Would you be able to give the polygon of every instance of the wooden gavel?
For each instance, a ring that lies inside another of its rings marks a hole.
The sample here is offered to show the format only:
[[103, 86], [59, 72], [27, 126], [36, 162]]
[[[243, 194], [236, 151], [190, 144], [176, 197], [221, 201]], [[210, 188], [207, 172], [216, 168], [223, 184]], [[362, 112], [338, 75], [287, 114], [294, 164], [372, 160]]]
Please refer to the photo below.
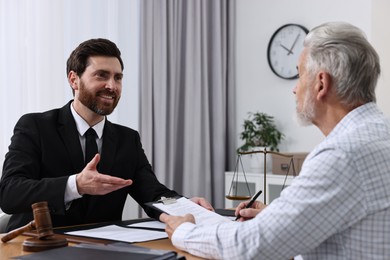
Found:
[[7, 242], [22, 234], [22, 233], [36, 229], [38, 234], [38, 238], [43, 238], [54, 235], [52, 228], [52, 224], [47, 202], [46, 201], [42, 202], [39, 202], [32, 205], [34, 220], [24, 226], [14, 230], [8, 233], [0, 239], [5, 243]]
[[14, 230], [8, 233], [0, 239], [5, 243], [26, 232], [31, 230], [36, 229], [37, 233], [37, 238], [33, 238], [27, 239], [23, 244], [23, 249], [26, 251], [39, 251], [56, 247], [67, 246], [68, 243], [66, 239], [56, 238], [54, 236], [50, 214], [48, 207], [48, 203], [45, 201], [39, 202], [32, 205], [34, 220], [24, 226]]

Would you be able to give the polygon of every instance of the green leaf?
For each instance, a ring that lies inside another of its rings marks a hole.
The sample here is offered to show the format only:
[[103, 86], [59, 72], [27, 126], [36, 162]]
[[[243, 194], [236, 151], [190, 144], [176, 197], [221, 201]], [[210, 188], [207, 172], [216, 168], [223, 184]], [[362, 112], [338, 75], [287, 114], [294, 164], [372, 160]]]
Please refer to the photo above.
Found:
[[270, 147], [271, 151], [279, 151], [278, 146], [283, 138], [284, 138], [284, 134], [279, 131], [276, 126], [273, 117], [265, 113], [257, 112], [253, 113], [249, 112], [248, 117], [245, 121], [244, 119], [243, 128], [244, 129], [240, 134], [240, 139], [244, 141], [243, 145], [236, 150], [239, 151], [248, 151], [252, 147], [259, 146]]

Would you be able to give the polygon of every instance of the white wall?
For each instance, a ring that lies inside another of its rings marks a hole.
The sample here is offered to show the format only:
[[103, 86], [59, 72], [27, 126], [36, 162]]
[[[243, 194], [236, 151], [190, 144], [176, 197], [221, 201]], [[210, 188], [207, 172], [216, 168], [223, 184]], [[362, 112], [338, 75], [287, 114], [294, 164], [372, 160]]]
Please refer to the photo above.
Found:
[[[369, 39], [377, 49], [382, 59], [382, 76], [386, 77], [386, 67], [389, 68], [390, 57], [389, 52], [385, 46], [389, 46], [389, 30], [386, 26], [390, 23], [388, 13], [390, 4], [385, 0], [331, 0], [325, 1], [299, 0], [277, 0], [271, 1], [249, 0], [241, 1], [237, 0], [237, 7], [237, 114], [237, 143], [241, 145], [238, 135], [242, 130], [243, 121], [249, 111], [260, 111], [273, 115], [280, 129], [286, 136], [280, 147], [280, 151], [295, 152], [308, 152], [323, 139], [322, 133], [315, 127], [300, 127], [292, 120], [295, 109], [295, 98], [292, 92], [297, 80], [283, 80], [274, 75], [269, 67], [266, 53], [269, 41], [273, 33], [281, 26], [288, 23], [298, 23], [310, 29], [324, 22], [331, 21], [344, 21], [349, 22], [363, 29]], [[390, 115], [390, 105], [388, 101], [389, 93], [387, 81], [382, 79], [378, 87], [378, 104], [384, 110], [386, 114]]]
[[378, 83], [377, 96], [377, 102], [386, 115], [390, 116], [390, 103], [389, 101], [390, 93], [390, 31], [388, 25], [390, 22], [390, 18], [389, 14], [390, 8], [390, 1], [386, 0], [372, 0], [372, 42], [378, 53], [380, 57], [381, 62], [382, 74], [380, 78]]

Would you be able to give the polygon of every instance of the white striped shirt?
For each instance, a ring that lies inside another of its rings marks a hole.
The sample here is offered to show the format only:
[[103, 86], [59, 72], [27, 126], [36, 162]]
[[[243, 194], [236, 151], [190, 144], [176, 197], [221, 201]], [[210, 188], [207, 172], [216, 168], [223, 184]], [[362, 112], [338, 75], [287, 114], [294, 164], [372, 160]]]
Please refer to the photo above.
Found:
[[300, 254], [305, 259], [390, 259], [390, 124], [374, 103], [369, 103], [355, 109], [345, 116], [325, 139], [307, 157], [303, 165], [299, 176], [294, 179], [291, 185], [284, 190], [279, 198], [275, 200], [264, 210], [253, 219], [245, 222], [223, 223], [211, 226], [198, 226], [191, 223], [185, 223], [179, 226], [173, 234], [172, 241], [175, 246], [196, 255], [208, 258], [227, 259], [288, 259]]

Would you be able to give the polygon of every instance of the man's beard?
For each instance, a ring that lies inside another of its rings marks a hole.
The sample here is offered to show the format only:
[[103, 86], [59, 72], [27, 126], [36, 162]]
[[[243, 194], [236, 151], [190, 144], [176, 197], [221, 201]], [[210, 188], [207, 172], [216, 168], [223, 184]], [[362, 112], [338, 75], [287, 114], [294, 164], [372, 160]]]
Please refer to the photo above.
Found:
[[298, 104], [297, 102], [296, 109], [295, 118], [299, 125], [304, 126], [308, 126], [313, 124], [313, 119], [315, 115], [315, 106], [314, 97], [309, 90], [307, 88], [304, 100], [302, 106], [302, 110], [298, 112]]
[[108, 105], [107, 103], [104, 103], [100, 101], [99, 100], [96, 96], [103, 94], [111, 95], [112, 93], [108, 91], [103, 91], [96, 93], [89, 92], [85, 87], [85, 85], [82, 80], [80, 83], [79, 96], [79, 100], [83, 105], [87, 107], [91, 110], [100, 115], [107, 115], [111, 114], [116, 107], [119, 101], [120, 97], [115, 95], [113, 103]]

